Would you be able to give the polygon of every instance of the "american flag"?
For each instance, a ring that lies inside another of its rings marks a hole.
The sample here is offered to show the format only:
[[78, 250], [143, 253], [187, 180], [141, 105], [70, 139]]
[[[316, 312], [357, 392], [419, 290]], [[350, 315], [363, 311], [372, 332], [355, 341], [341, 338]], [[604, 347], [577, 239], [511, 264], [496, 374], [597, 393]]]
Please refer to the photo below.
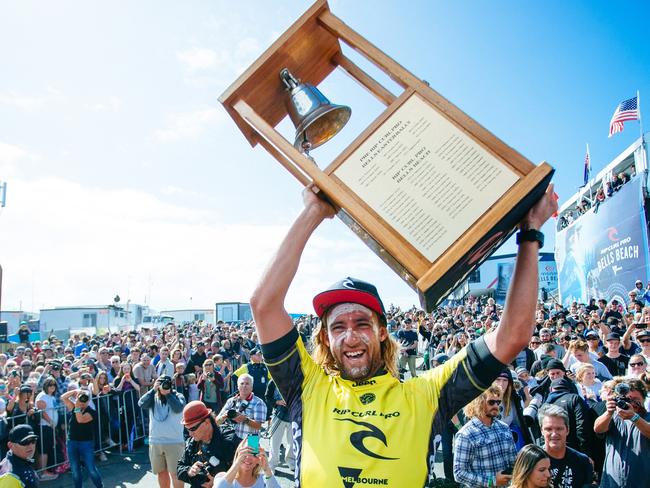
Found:
[[616, 133], [623, 131], [625, 121], [634, 120], [639, 120], [639, 114], [637, 100], [636, 96], [632, 98], [621, 102], [617, 107], [610, 122], [609, 137], [611, 137]]

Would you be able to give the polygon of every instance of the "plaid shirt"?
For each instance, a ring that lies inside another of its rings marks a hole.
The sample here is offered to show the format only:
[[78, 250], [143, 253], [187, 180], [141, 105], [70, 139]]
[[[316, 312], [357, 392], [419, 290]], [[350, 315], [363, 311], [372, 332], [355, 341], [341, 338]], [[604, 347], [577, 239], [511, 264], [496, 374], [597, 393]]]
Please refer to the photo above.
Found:
[[457, 434], [455, 444], [454, 466], [453, 467], [455, 480], [466, 488], [487, 487], [490, 479], [494, 480], [496, 473], [514, 465], [517, 452], [513, 438], [508, 425], [494, 418], [493, 424], [489, 427], [476, 418], [472, 418]]
[[[247, 407], [241, 413], [253, 420], [262, 423], [266, 420], [267, 408], [266, 403], [254, 394], [252, 400], [248, 402]], [[235, 434], [241, 439], [245, 438], [249, 434], [255, 434], [259, 432], [259, 429], [255, 429], [244, 423], [240, 422], [241, 423], [234, 423]], [[240, 412], [241, 401], [238, 394], [227, 400], [219, 415], [225, 415], [229, 409], [234, 409]]]

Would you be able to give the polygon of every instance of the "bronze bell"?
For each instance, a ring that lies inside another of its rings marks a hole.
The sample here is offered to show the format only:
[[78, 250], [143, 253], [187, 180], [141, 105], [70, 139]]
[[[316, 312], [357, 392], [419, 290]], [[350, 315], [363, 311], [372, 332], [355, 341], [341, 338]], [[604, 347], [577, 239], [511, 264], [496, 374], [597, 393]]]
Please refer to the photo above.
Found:
[[289, 93], [287, 104], [288, 113], [296, 129], [294, 146], [304, 153], [325, 143], [341, 130], [350, 118], [351, 110], [349, 106], [334, 105], [313, 85], [306, 83], [302, 83], [291, 74], [286, 67], [280, 71], [280, 77]]

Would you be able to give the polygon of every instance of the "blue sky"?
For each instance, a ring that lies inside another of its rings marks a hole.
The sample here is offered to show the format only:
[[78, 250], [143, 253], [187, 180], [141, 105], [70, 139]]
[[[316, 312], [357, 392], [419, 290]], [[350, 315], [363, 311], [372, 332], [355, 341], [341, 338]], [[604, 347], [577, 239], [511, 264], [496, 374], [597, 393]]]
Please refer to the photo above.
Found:
[[[108, 303], [116, 293], [137, 303], [147, 301], [156, 308], [211, 307], [215, 301], [247, 300], [261, 271], [301, 206], [300, 187], [262, 148], [251, 148], [216, 100], [223, 90], [311, 4], [307, 2], [146, 1], [138, 2], [13, 2], [3, 1], [0, 19], [0, 180], [8, 183], [7, 207], [0, 214], [0, 263], [4, 269], [2, 309]], [[608, 123], [617, 104], [640, 90], [642, 110], [650, 105], [650, 48], [647, 38], [650, 5], [646, 2], [520, 2], [336, 1], [329, 3], [334, 13], [507, 143], [536, 163], [545, 159], [558, 170], [555, 180], [561, 203], [581, 185], [585, 143], [589, 142], [594, 170], [599, 170], [640, 135], [638, 122], [628, 122], [623, 133], [607, 139]], [[286, 306], [292, 311], [308, 311], [312, 294], [348, 274], [376, 282], [386, 301], [407, 305], [417, 302], [416, 295], [337, 220], [323, 224], [310, 244]], [[353, 119], [331, 146], [313, 155], [325, 163], [377, 113], [380, 107], [340, 73], [334, 73], [322, 88], [333, 101], [353, 105]], [[290, 138], [292, 129], [286, 121], [281, 127]], [[550, 249], [553, 230], [545, 228]]]

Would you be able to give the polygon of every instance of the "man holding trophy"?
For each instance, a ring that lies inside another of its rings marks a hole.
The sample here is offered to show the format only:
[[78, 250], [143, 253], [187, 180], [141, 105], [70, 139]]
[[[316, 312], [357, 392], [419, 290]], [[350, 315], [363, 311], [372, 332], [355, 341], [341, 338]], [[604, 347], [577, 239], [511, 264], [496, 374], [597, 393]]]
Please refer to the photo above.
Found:
[[352, 486], [356, 483], [414, 487], [424, 485], [433, 464], [433, 439], [453, 414], [487, 388], [505, 366], [528, 344], [533, 332], [538, 290], [538, 251], [543, 243], [542, 226], [558, 208], [553, 186], [549, 185], [543, 197], [530, 209], [521, 223], [517, 240], [519, 249], [502, 320], [497, 328], [471, 343], [441, 366], [403, 383], [399, 382], [396, 366], [399, 347], [388, 335], [383, 304], [374, 285], [348, 277], [315, 297], [313, 303], [322, 324], [315, 332], [313, 358], [308, 352], [284, 307], [285, 296], [298, 268], [300, 257], [309, 238], [322, 221], [334, 216], [335, 209], [308, 188], [303, 193], [305, 208], [295, 221], [263, 276], [251, 299], [251, 304], [266, 363], [288, 407], [292, 423], [296, 464], [295, 477], [301, 486]]

